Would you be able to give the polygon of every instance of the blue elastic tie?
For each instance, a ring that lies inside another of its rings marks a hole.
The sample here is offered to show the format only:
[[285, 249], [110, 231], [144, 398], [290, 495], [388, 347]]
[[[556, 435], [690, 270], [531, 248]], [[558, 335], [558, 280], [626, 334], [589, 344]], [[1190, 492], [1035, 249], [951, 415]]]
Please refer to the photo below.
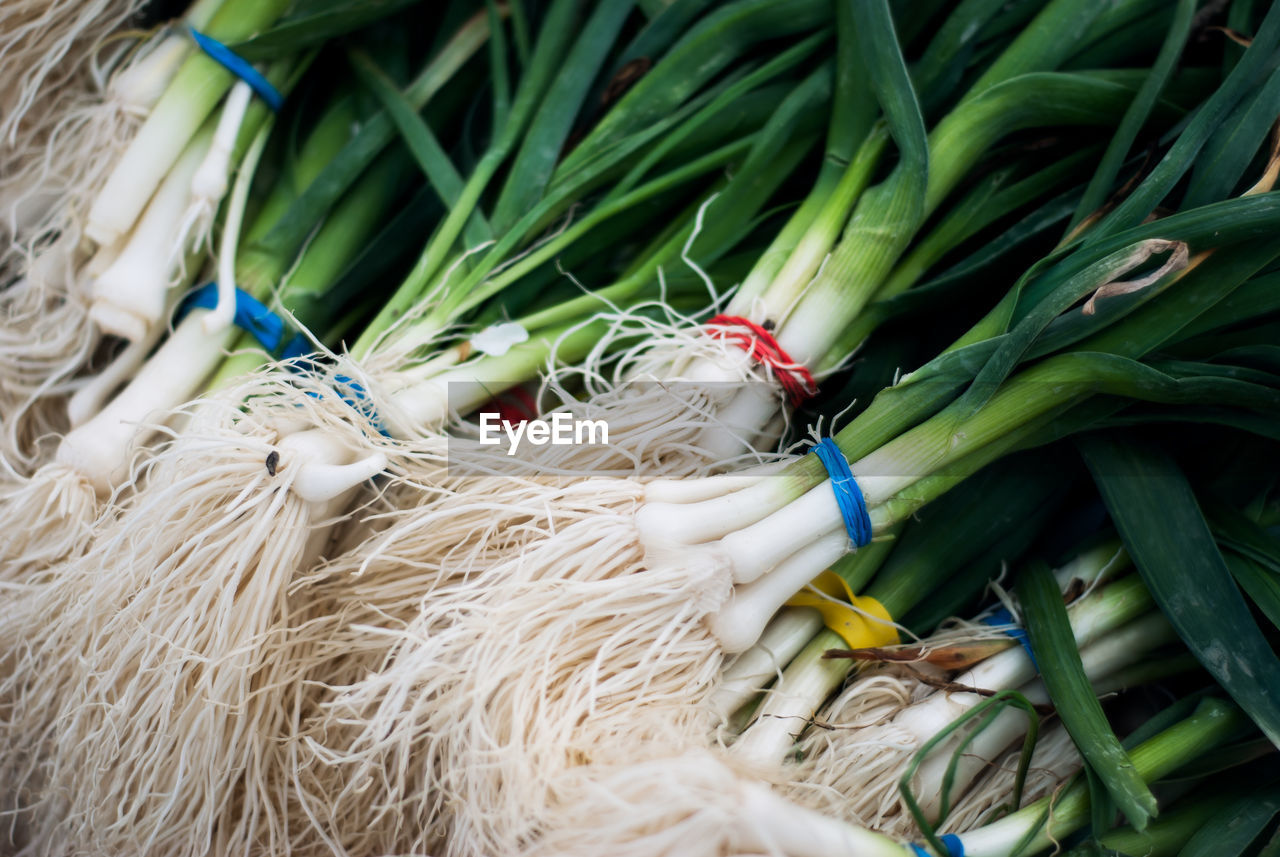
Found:
[[337, 375], [335, 380], [343, 389], [351, 391], [352, 396], [340, 392], [342, 400], [367, 418], [384, 437], [391, 437], [389, 433], [381, 419], [375, 411], [371, 400], [368, 396], [363, 385], [354, 379], [344, 375]]
[[[253, 336], [265, 350], [274, 354], [280, 347], [287, 331], [287, 325], [279, 315], [244, 290], [237, 288], [235, 292], [236, 307], [233, 319], [235, 325]], [[195, 308], [214, 309], [218, 303], [218, 288], [216, 282], [210, 282], [190, 294], [182, 303], [178, 312], [179, 318]], [[307, 340], [300, 334], [296, 334], [289, 342], [284, 355], [286, 359], [307, 353]]]
[[1037, 672], [1039, 672], [1038, 663], [1032, 650], [1029, 638], [1025, 630], [1019, 626], [1013, 616], [1007, 608], [1002, 607], [990, 616], [982, 620], [984, 624], [992, 626], [1009, 626], [1004, 629], [1004, 633], [1019, 642], [1026, 652]]
[[309, 339], [301, 333], [297, 333], [285, 346], [281, 353], [280, 358], [283, 360], [295, 360], [312, 352], [312, 345]]
[[[965, 857], [965, 853], [962, 841], [957, 835], [951, 834], [946, 834], [938, 837], [946, 850], [943, 857]], [[914, 843], [909, 845], [913, 852], [918, 857], [931, 857], [930, 853], [922, 846]]]
[[[374, 427], [382, 436], [390, 438], [391, 436], [375, 409], [371, 400], [362, 384], [349, 376], [336, 375], [333, 388], [343, 402], [370, 421]], [[318, 372], [320, 367], [308, 359], [295, 363], [292, 368], [299, 373]], [[307, 391], [308, 396], [317, 399], [323, 398], [323, 394], [317, 391]]]
[[272, 111], [277, 112], [282, 108], [284, 101], [282, 94], [258, 71], [250, 63], [227, 46], [215, 39], [190, 27], [189, 32], [199, 48], [212, 59], [248, 85], [258, 97], [264, 101]]
[[[279, 349], [287, 331], [287, 325], [281, 317], [247, 292], [237, 288], [235, 293], [236, 301], [234, 324], [252, 335], [267, 351], [274, 353]], [[342, 400], [370, 420], [383, 436], [390, 437], [389, 433], [375, 411], [363, 385], [348, 376], [338, 375], [335, 380], [346, 392], [338, 391]], [[311, 343], [303, 334], [297, 333], [286, 343], [280, 354], [280, 359], [297, 361], [292, 368], [300, 372], [314, 371], [316, 365], [300, 359], [311, 352]], [[193, 292], [182, 301], [177, 314], [180, 318], [193, 308], [213, 309], [218, 303], [218, 291], [216, 282], [210, 282]], [[314, 391], [308, 395], [319, 396]]]
[[847, 460], [831, 437], [821, 439], [811, 450], [819, 457], [831, 480], [834, 493], [848, 533], [855, 546], [862, 547], [870, 543], [872, 536], [872, 525], [863, 495], [852, 473]]

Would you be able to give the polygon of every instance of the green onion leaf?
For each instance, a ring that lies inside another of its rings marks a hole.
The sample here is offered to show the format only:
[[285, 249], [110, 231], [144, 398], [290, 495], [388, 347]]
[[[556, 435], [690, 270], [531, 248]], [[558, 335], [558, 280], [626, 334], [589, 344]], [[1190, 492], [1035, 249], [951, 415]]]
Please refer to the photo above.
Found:
[[1084, 669], [1060, 590], [1049, 568], [1040, 561], [1028, 565], [1018, 577], [1017, 594], [1025, 615], [1028, 633], [1044, 683], [1065, 726], [1089, 767], [1107, 793], [1136, 829], [1142, 830], [1158, 811], [1156, 800], [1140, 776], [1109, 724]]
[[1178, 853], [1178, 857], [1236, 857], [1244, 853], [1280, 810], [1280, 791], [1273, 787], [1259, 792], [1255, 791], [1239, 797], [1222, 808], [1201, 827]]
[[1176, 65], [1191, 28], [1192, 16], [1197, 4], [1195, 0], [1179, 0], [1173, 19], [1161, 50], [1146, 79], [1123, 118], [1081, 200], [1071, 224], [1071, 229], [1100, 208], [1106, 200], [1122, 165], [1140, 130], [1148, 118]]
[[269, 28], [248, 39], [240, 41], [232, 46], [237, 53], [252, 61], [271, 59], [294, 53], [303, 48], [319, 45], [333, 38], [366, 26], [413, 4], [417, 0], [295, 0], [288, 15]]
[[1257, 626], [1226, 565], [1186, 479], [1174, 462], [1158, 451], [1118, 437], [1096, 435], [1080, 439], [1079, 446], [1130, 555], [1156, 601], [1194, 655], [1273, 742], [1280, 746], [1280, 662]]
[[[378, 98], [432, 187], [447, 207], [456, 204], [464, 188], [464, 180], [430, 128], [391, 80], [363, 50], [353, 49], [347, 53], [352, 66], [360, 80]], [[467, 241], [473, 246], [492, 239], [494, 233], [479, 211], [475, 211], [468, 224]]]

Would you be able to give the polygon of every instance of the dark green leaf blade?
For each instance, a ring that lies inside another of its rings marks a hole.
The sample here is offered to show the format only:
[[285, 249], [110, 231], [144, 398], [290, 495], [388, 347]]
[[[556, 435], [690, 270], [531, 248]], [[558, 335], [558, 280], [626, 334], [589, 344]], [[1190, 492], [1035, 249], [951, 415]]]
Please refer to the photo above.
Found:
[[1118, 175], [1123, 162], [1171, 75], [1191, 30], [1192, 16], [1196, 6], [1195, 0], [1179, 0], [1169, 31], [1149, 75], [1123, 118], [1081, 200], [1071, 224], [1073, 228], [1103, 205]]
[[297, 3], [291, 13], [270, 28], [232, 46], [238, 54], [252, 61], [274, 58], [316, 45], [373, 23], [413, 4], [416, 0], [309, 0], [303, 3]]
[[[465, 181], [431, 129], [391, 80], [363, 50], [353, 49], [348, 54], [352, 66], [363, 84], [375, 95], [401, 135], [402, 139], [429, 182], [447, 207], [455, 206], [463, 191]], [[472, 246], [491, 240], [494, 233], [479, 211], [475, 211], [468, 222], [467, 239]]]
[[1237, 857], [1245, 852], [1280, 809], [1280, 793], [1274, 787], [1260, 793], [1255, 792], [1242, 796], [1225, 806], [1195, 833], [1178, 853], [1178, 857]]
[[1158, 810], [1155, 798], [1140, 776], [1109, 724], [1084, 669], [1060, 590], [1050, 570], [1040, 561], [1027, 566], [1018, 577], [1017, 594], [1024, 611], [1031, 644], [1043, 680], [1059, 715], [1090, 769], [1136, 830], [1143, 830]]
[[1272, 741], [1280, 746], [1280, 662], [1259, 630], [1216, 545], [1190, 487], [1177, 465], [1160, 452], [1114, 436], [1093, 435], [1080, 439], [1079, 446], [1130, 555], [1160, 608], [1196, 657]]

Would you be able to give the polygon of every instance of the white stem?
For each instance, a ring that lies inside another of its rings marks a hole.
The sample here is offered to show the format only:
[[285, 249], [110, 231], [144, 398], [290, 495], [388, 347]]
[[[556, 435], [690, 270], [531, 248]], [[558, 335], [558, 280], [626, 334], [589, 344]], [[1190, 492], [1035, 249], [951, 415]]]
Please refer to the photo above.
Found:
[[823, 626], [821, 614], [813, 608], [785, 608], [772, 619], [757, 643], [735, 658], [722, 670], [721, 683], [713, 697], [713, 707], [723, 718], [727, 718], [744, 705], [772, 680], [778, 677], [781, 671]]
[[733, 755], [749, 764], [776, 766], [783, 762], [810, 723], [832, 689], [832, 671], [838, 668], [831, 661], [814, 659], [803, 662], [793, 662], [764, 699], [751, 724], [731, 747]]
[[237, 334], [233, 329], [220, 337], [209, 337], [204, 334], [200, 317], [205, 311], [193, 310], [120, 393], [91, 420], [69, 432], [63, 439], [57, 452], [57, 461], [80, 472], [100, 494], [107, 494], [117, 482], [126, 477], [129, 451], [141, 424], [150, 416], [173, 408], [190, 399], [221, 360]]
[[774, 334], [780, 345], [794, 360], [805, 365], [815, 365], [824, 357], [841, 332], [841, 328], [832, 326], [832, 307], [813, 300], [801, 300], [789, 309], [789, 315]]
[[1117, 541], [1107, 541], [1079, 554], [1053, 572], [1060, 588], [1065, 591], [1073, 579], [1081, 581], [1087, 585], [1091, 585], [1107, 575], [1112, 575], [1128, 567], [1128, 555]]
[[744, 378], [752, 377], [752, 359], [746, 350], [735, 348], [713, 354], [700, 354], [681, 365], [673, 365], [671, 378], [692, 383], [735, 384], [742, 383]]
[[728, 602], [708, 618], [708, 626], [727, 654], [741, 652], [751, 647], [760, 637], [769, 621], [787, 600], [848, 551], [848, 538], [842, 529], [819, 537], [765, 575], [748, 584], [735, 587]]
[[81, 426], [101, 410], [104, 404], [120, 385], [134, 375], [165, 331], [165, 326], [157, 324], [151, 326], [144, 338], [131, 341], [115, 358], [112, 362], [70, 397], [67, 406], [68, 419], [72, 428]]
[[701, 431], [695, 445], [706, 451], [709, 461], [726, 461], [750, 452], [759, 446], [762, 433], [779, 411], [781, 403], [778, 386], [760, 378], [751, 356], [745, 349], [736, 349], [726, 352], [700, 356], [683, 367], [676, 367], [674, 371], [684, 382], [726, 384], [731, 398], [716, 409], [714, 424]]
[[227, 96], [210, 148], [192, 179], [191, 188], [193, 206], [203, 202], [216, 207], [227, 191], [234, 147], [253, 95], [252, 88], [242, 80], [233, 86]]
[[[1133, 621], [1082, 649], [1081, 658], [1086, 674], [1095, 685], [1110, 674], [1143, 658], [1152, 650], [1168, 642], [1175, 636], [1171, 627], [1161, 614], [1153, 613]], [[974, 779], [1027, 731], [1027, 714], [1021, 710], [1005, 709], [968, 746], [958, 764], [952, 791], [953, 801], [965, 792]], [[934, 819], [938, 810], [942, 780], [954, 750], [963, 738], [958, 734], [954, 739], [935, 749], [920, 767], [917, 794], [927, 815]], [[1042, 682], [1038, 678], [1022, 688], [1023, 695], [1034, 704], [1047, 704], [1050, 700]]]
[[[382, 416], [390, 433], [395, 437], [406, 438], [417, 437], [423, 430], [434, 430], [445, 424], [453, 414], [468, 414], [493, 398], [495, 389], [505, 388], [513, 377], [505, 364], [506, 355], [469, 361], [458, 366], [438, 372], [432, 377], [420, 379], [389, 394], [390, 406]], [[514, 348], [508, 355], [517, 356]]]
[[[259, 131], [246, 152], [226, 214], [218, 257], [217, 302], [212, 312], [204, 317], [206, 334], [214, 335], [226, 330], [233, 322], [237, 305], [236, 260], [238, 256], [238, 241], [252, 181], [274, 122], [267, 122]], [[199, 176], [193, 182], [192, 193], [199, 196]], [[222, 133], [227, 117], [225, 113], [217, 133]], [[225, 173], [222, 186], [218, 193], [218, 200], [225, 191]], [[217, 202], [207, 202], [211, 211]], [[236, 141], [232, 132], [229, 147]], [[231, 90], [234, 96], [238, 90], [239, 84]], [[207, 159], [200, 169], [208, 167]], [[197, 208], [204, 203], [197, 202], [193, 207]], [[247, 98], [241, 107], [247, 107]], [[234, 124], [238, 131], [239, 121]]]
[[[789, 500], [784, 477], [763, 479], [740, 490], [692, 503], [646, 502], [636, 515], [636, 524], [642, 544], [651, 549], [661, 549], [676, 545], [700, 544], [720, 539], [737, 529], [754, 523], [764, 518], [783, 501]], [[702, 492], [703, 487], [690, 488], [690, 493]]]
[[746, 583], [756, 580], [813, 541], [836, 533], [843, 539], [844, 550], [831, 561], [848, 550], [849, 544], [843, 520], [830, 481], [826, 481], [763, 520], [729, 533], [720, 540], [720, 546], [731, 561], [734, 583]]
[[646, 502], [665, 503], [692, 503], [713, 499], [758, 484], [763, 478], [775, 475], [790, 463], [787, 459], [758, 465], [729, 473], [694, 479], [655, 479], [645, 485]]
[[[1145, 610], [1150, 601], [1149, 597], [1118, 600], [1112, 597], [1116, 591], [1110, 586], [1079, 600], [1067, 609], [1077, 646], [1083, 648], [1131, 619], [1137, 614]], [[956, 684], [993, 690], [1019, 687], [1034, 678], [1037, 670], [1020, 644], [1005, 650], [983, 661], [953, 679]], [[922, 715], [927, 723], [949, 723], [955, 717], [944, 718]], [[903, 713], [909, 719], [921, 715]], [[979, 700], [976, 694], [962, 694]], [[922, 709], [929, 703], [925, 703], [912, 709]], [[930, 732], [925, 735], [925, 740], [934, 733]], [[1121, 585], [1129, 585], [1126, 580]]]
[[778, 386], [760, 381], [743, 383], [732, 399], [717, 411], [715, 423], [700, 431], [695, 445], [704, 450], [709, 461], [728, 461], [763, 447], [762, 434], [779, 411], [781, 404]]
[[278, 472], [290, 469], [295, 470], [290, 488], [305, 502], [320, 505], [326, 504], [385, 469], [388, 461], [383, 453], [375, 452], [356, 460], [353, 452], [340, 439], [325, 429], [313, 429], [289, 435], [279, 442], [281, 454]]
[[173, 280], [173, 265], [184, 256], [183, 249], [174, 246], [182, 237], [182, 220], [190, 195], [190, 182], [211, 142], [211, 133], [203, 133], [193, 139], [157, 191], [118, 258], [94, 283], [91, 317], [105, 331], [129, 340], [144, 339], [148, 329], [159, 321], [164, 311], [166, 294]]
[[380, 415], [392, 436], [402, 438], [412, 437], [424, 428], [442, 426], [448, 419], [450, 412], [448, 389], [434, 379], [428, 379], [393, 392], [390, 396], [391, 407]]
[[115, 263], [124, 247], [126, 242], [122, 241], [115, 244], [98, 247], [82, 271], [93, 279], [99, 277]]
[[[198, 131], [210, 111], [209, 99], [199, 86], [180, 93], [170, 85], [117, 162], [91, 205], [85, 227], [85, 234], [99, 245], [112, 243], [132, 230], [147, 203]], [[180, 69], [173, 82], [178, 84], [185, 80]]]
[[[1128, 621], [1149, 604], [1149, 599], [1114, 599], [1114, 591], [1109, 587], [1075, 603], [1068, 611], [1076, 644], [1083, 649]], [[896, 724], [910, 730], [922, 743], [985, 698], [975, 693], [939, 693], [902, 711], [895, 720]], [[953, 679], [955, 684], [992, 690], [1016, 688], [1032, 680], [1037, 671], [1022, 646], [1015, 646], [991, 657]]]
[[[1038, 854], [1052, 843], [1048, 834], [1054, 826], [1055, 814], [1051, 811], [1046, 824], [1042, 803], [1034, 803], [1028, 807], [984, 826], [965, 832], [961, 836], [966, 857], [1008, 857], [1026, 839], [1030, 838], [1021, 854]], [[1054, 807], [1061, 814], [1061, 803]], [[1034, 836], [1028, 837], [1034, 831]]]
[[[826, 661], [812, 660], [804, 663], [794, 662], [789, 666], [761, 709], [761, 714], [733, 747], [756, 761], [777, 764], [792, 747], [793, 731], [800, 732], [834, 688]], [[1077, 645], [1083, 647], [1146, 611], [1151, 603], [1150, 597], [1136, 580], [1121, 580], [1079, 599], [1068, 610]], [[936, 693], [902, 710], [894, 719], [894, 725], [910, 732], [921, 744], [986, 697], [975, 693]], [[994, 690], [1019, 687], [1034, 678], [1035, 668], [1021, 646], [1013, 646], [983, 661], [953, 679], [956, 684]]]
[[148, 52], [112, 78], [108, 88], [111, 99], [129, 112], [144, 114], [154, 107], [171, 82], [192, 48], [191, 40], [175, 33], [165, 36]]
[[742, 788], [742, 816], [747, 822], [736, 831], [740, 849], [769, 853], [780, 853], [789, 857], [909, 857], [910, 853], [907, 848], [882, 835], [849, 825], [820, 813], [793, 804], [778, 796], [763, 783], [747, 783]]

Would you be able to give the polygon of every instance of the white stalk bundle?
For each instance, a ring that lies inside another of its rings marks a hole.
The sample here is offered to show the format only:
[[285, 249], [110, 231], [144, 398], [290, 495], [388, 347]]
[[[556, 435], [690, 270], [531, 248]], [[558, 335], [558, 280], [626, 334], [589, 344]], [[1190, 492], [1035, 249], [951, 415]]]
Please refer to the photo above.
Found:
[[[655, 474], [671, 479], [728, 471], [774, 458], [756, 451], [771, 447], [777, 436], [764, 434], [784, 410], [784, 398], [765, 367], [755, 364], [739, 343], [710, 333], [669, 308], [657, 319], [643, 315], [649, 304], [623, 312], [597, 315], [592, 322], [607, 321], [609, 328], [585, 359], [575, 365], [551, 368], [542, 387], [557, 404], [555, 411], [567, 411], [578, 419], [604, 420], [611, 428], [608, 447], [568, 446], [555, 448], [558, 458], [540, 452], [538, 461], [570, 472]], [[744, 400], [759, 406], [741, 410]], [[581, 386], [582, 392], [574, 396], [568, 390]]]
[[[614, 470], [686, 475], [718, 465], [696, 443], [716, 421], [715, 398], [688, 399], [650, 383], [638, 396], [620, 381], [679, 377], [675, 367], [720, 362], [729, 367], [718, 380], [741, 382], [754, 377], [738, 345], [648, 322], [638, 329], [644, 340], [622, 357], [610, 379], [595, 369], [608, 346], [603, 343], [586, 359], [589, 397], [563, 407], [578, 418], [608, 420], [611, 444], [605, 448], [562, 447], [558, 458], [541, 449], [536, 465], [567, 474], [563, 477], [445, 477], [435, 463], [422, 470], [404, 461], [405, 480], [391, 491], [414, 505], [389, 514], [371, 537], [317, 572], [313, 598], [338, 613], [308, 622], [303, 633], [328, 642], [336, 663], [316, 671], [316, 681], [337, 686], [318, 700], [323, 712], [306, 730], [306, 750], [315, 760], [302, 780], [313, 785], [306, 812], [316, 818], [362, 819], [345, 825], [357, 839], [341, 844], [352, 852], [437, 847], [450, 829], [469, 828], [466, 837], [501, 853], [523, 837], [520, 805], [552, 805], [559, 770], [572, 768], [608, 742], [585, 733], [567, 749], [562, 724], [602, 721], [607, 734], [636, 731], [638, 712], [652, 709], [654, 718], [696, 719], [689, 734], [706, 735], [713, 715], [686, 706], [713, 685], [718, 660], [715, 642], [701, 632], [700, 619], [726, 596], [728, 582], [715, 567], [678, 562], [645, 573], [643, 591], [619, 582], [644, 564], [632, 517], [645, 492], [637, 480], [581, 478], [577, 473]], [[376, 359], [359, 379], [371, 392], [384, 421], [402, 435], [438, 427], [444, 401], [454, 408], [467, 398], [449, 379], [483, 379], [504, 365], [501, 359], [440, 369], [439, 357], [420, 371], [378, 370]], [[524, 660], [512, 671], [506, 630], [516, 626], [519, 649], [548, 659], [536, 668], [546, 683], [532, 687]], [[634, 314], [613, 316], [613, 336], [637, 336]], [[643, 603], [647, 614], [636, 627], [612, 628], [615, 615], [626, 617]], [[492, 722], [501, 712], [527, 726], [514, 733]], [[628, 663], [631, 646], [663, 676]], [[444, 805], [467, 807], [461, 818], [438, 818]], [[734, 477], [719, 477], [712, 494], [739, 486]], [[459, 673], [447, 665], [461, 659], [485, 662]], [[483, 711], [466, 714], [478, 698], [492, 701]], [[564, 376], [554, 376], [547, 386], [563, 391]], [[583, 551], [597, 538], [603, 548]]]
[[185, 278], [187, 252], [204, 243], [204, 239], [187, 234], [188, 225], [182, 221], [192, 198], [191, 181], [212, 145], [212, 130], [195, 136], [156, 191], [134, 228], [127, 237], [113, 263], [94, 279], [91, 316], [101, 330], [129, 341], [145, 340], [153, 328], [162, 324], [170, 291]]
[[[32, 815], [40, 820], [31, 853], [197, 854], [283, 848], [290, 834], [286, 820], [272, 810], [286, 803], [280, 773], [289, 769], [281, 740], [290, 706], [274, 689], [291, 686], [292, 673], [306, 664], [278, 654], [291, 648], [287, 632], [300, 608], [288, 595], [295, 575], [321, 557], [335, 510], [345, 509], [348, 496], [319, 499], [314, 484], [349, 479], [352, 466], [366, 477], [386, 466], [382, 455], [359, 457], [370, 441], [350, 419], [350, 409], [318, 385], [282, 384], [263, 374], [192, 406], [184, 432], [138, 466], [134, 480], [147, 483], [110, 522], [100, 525], [89, 551], [59, 567], [56, 574], [19, 592], [3, 630], [5, 650], [17, 653], [0, 686], [9, 708], [3, 728], [4, 746], [33, 748], [36, 768], [5, 772], [8, 781], [30, 789]], [[296, 425], [299, 418], [324, 429], [324, 441], [283, 439], [281, 427]], [[255, 401], [252, 415], [240, 409], [245, 400]], [[148, 521], [142, 530], [131, 525], [136, 518]]]
[[[27, 476], [48, 459], [55, 446], [46, 440], [66, 430], [66, 398], [81, 382], [75, 377], [92, 362], [101, 337], [89, 317], [92, 280], [108, 269], [123, 247], [95, 247], [84, 238], [84, 218], [90, 203], [191, 48], [187, 39], [173, 34], [156, 37], [137, 50], [124, 41], [103, 59], [95, 45], [111, 30], [119, 27], [142, 4], [99, 1], [83, 4], [18, 2], [0, 10], [0, 67], [4, 67], [7, 40], [23, 32], [24, 49], [38, 45], [40, 34], [51, 36], [73, 21], [87, 41], [75, 41], [74, 55], [85, 61], [68, 65], [80, 70], [67, 79], [57, 78], [58, 89], [41, 95], [33, 104], [45, 106], [36, 127], [24, 127], [0, 158], [0, 236], [6, 248], [0, 255], [0, 281], [15, 275], [19, 280], [0, 293], [0, 454], [10, 475]], [[23, 118], [0, 108], [0, 128]], [[6, 15], [15, 28], [12, 33], [4, 27]], [[44, 18], [30, 17], [38, 5]], [[169, 256], [156, 264], [172, 264]]]
[[[921, 835], [899, 792], [899, 781], [919, 748], [986, 697], [982, 694], [951, 689], [936, 690], [895, 712], [881, 710], [873, 721], [863, 718], [846, 721], [842, 710], [852, 702], [856, 707], [861, 681], [850, 684], [822, 716], [824, 728], [809, 730], [801, 745], [805, 769], [795, 780], [802, 785], [788, 792], [794, 799], [849, 822], [908, 839]], [[984, 795], [982, 786], [966, 805], [973, 782], [1026, 733], [1027, 713], [1013, 707], [1000, 712], [964, 751], [952, 789], [952, 804], [970, 807], [963, 819], [1008, 797], [1010, 792]], [[1167, 641], [1163, 619], [1157, 615], [1109, 632], [1105, 618], [1084, 638], [1082, 656], [1091, 679], [1100, 680]], [[1035, 705], [1049, 702], [1039, 680], [1023, 683], [1030, 661], [1020, 646], [999, 653], [953, 679], [954, 685], [992, 691], [1018, 688]], [[938, 812], [943, 774], [967, 730], [963, 730], [934, 749], [913, 778], [913, 790], [924, 813], [933, 819]], [[1062, 753], [1050, 746], [1037, 764], [1060, 768]], [[955, 829], [963, 829], [948, 816], [948, 823]]]

